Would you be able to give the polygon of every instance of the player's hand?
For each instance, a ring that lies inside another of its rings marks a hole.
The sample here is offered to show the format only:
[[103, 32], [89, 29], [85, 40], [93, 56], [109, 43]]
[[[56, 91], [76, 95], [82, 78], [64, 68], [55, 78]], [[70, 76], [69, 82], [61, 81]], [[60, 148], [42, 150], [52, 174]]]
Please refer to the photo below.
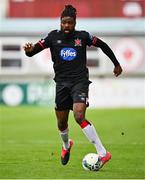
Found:
[[115, 76], [117, 77], [118, 76], [122, 73], [122, 67], [120, 65], [116, 65], [118, 66], [114, 67], [114, 71], [113, 71]]
[[32, 43], [26, 43], [23, 47], [25, 52], [32, 52], [34, 47]]

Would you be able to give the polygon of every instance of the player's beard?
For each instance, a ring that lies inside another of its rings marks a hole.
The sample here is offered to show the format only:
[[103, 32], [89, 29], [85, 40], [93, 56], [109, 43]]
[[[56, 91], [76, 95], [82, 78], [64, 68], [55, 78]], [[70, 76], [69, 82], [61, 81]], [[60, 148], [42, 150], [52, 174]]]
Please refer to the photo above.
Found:
[[75, 30], [75, 29], [70, 30], [68, 29], [69, 30], [63, 29], [61, 27], [61, 30], [65, 36], [69, 36], [73, 34]]

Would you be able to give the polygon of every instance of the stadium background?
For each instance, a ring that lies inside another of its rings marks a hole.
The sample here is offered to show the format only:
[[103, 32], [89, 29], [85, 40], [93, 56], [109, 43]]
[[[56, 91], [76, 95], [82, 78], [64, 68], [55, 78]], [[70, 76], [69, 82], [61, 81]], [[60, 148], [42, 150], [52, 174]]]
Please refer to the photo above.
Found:
[[[54, 105], [55, 85], [53, 81], [53, 71], [50, 53], [48, 49], [31, 58], [26, 57], [23, 50], [23, 45], [28, 42], [34, 43], [40, 39], [46, 36], [48, 32], [54, 29], [59, 29], [60, 19], [60, 13], [65, 4], [71, 3], [77, 8], [78, 12], [77, 24], [76, 29], [81, 30], [85, 30], [103, 39], [112, 48], [123, 68], [123, 74], [117, 78], [113, 76], [113, 65], [106, 55], [100, 49], [92, 48], [88, 48], [88, 64], [90, 75], [90, 79], [93, 82], [90, 86], [90, 92], [89, 97], [90, 107], [88, 112], [97, 127], [101, 129], [102, 138], [108, 143], [114, 156], [121, 152], [116, 165], [109, 165], [113, 170], [109, 173], [110, 169], [97, 176], [107, 178], [145, 178], [143, 159], [144, 136], [145, 120], [145, 46], [145, 0], [54, 0], [0, 0], [0, 123], [0, 141], [1, 158], [0, 178], [42, 178], [46, 177], [51, 178], [65, 178], [69, 179], [69, 172], [73, 172], [71, 177], [86, 178], [90, 179], [95, 178], [94, 174], [86, 174], [77, 167], [74, 169], [70, 166], [66, 169], [61, 170], [57, 162], [60, 153], [55, 151], [60, 144], [57, 134], [55, 120], [51, 122], [51, 127], [48, 126], [48, 120], [55, 119], [53, 109]], [[80, 134], [78, 135], [79, 131], [74, 123], [70, 122], [73, 129], [85, 145], [86, 139]], [[46, 164], [44, 159], [46, 159], [48, 142], [51, 147], [49, 152], [52, 165]], [[56, 172], [63, 171], [62, 175], [51, 174], [49, 170], [53, 166], [57, 166]], [[82, 156], [73, 158], [72, 162], [76, 167], [76, 163], [81, 162]], [[81, 151], [81, 147], [78, 146], [81, 156], [92, 149], [86, 149]], [[124, 141], [118, 134], [118, 130], [120, 134], [128, 132], [128, 136], [124, 136]], [[133, 158], [138, 154], [138, 161], [136, 167]], [[127, 162], [133, 162], [131, 165], [122, 161], [125, 155]], [[53, 154], [57, 155], [55, 160], [52, 160]], [[95, 121], [96, 118], [101, 119], [100, 123]], [[40, 158], [38, 163], [36, 155]], [[78, 138], [75, 145], [79, 144]], [[28, 159], [32, 159], [33, 165]], [[110, 123], [106, 126], [108, 119]], [[51, 131], [52, 135], [46, 133]], [[75, 172], [79, 170], [80, 174]], [[32, 170], [29, 173], [28, 169]], [[120, 150], [124, 148], [123, 152]], [[128, 153], [132, 151], [131, 155]]]
[[47, 105], [52, 106], [54, 101], [54, 89], [52, 64], [49, 49], [31, 58], [26, 57], [22, 47], [27, 42], [36, 42], [40, 39], [46, 36], [49, 31], [59, 28], [59, 19], [60, 13], [66, 3], [72, 3], [78, 10], [78, 17], [76, 29], [81, 29], [86, 30], [95, 35], [101, 38], [109, 44], [115, 53], [124, 70], [123, 75], [116, 79], [112, 75], [113, 66], [110, 60], [101, 51], [94, 48], [88, 48], [88, 66], [90, 70], [90, 79], [94, 82], [90, 87], [90, 107], [145, 107], [145, 90], [144, 86], [145, 78], [145, 29], [144, 18], [145, 14], [144, 7], [144, 1], [126, 0], [109, 0], [105, 1], [99, 0], [91, 0], [89, 1], [85, 0], [73, 1], [57, 0], [54, 4], [53, 0], [1, 0], [0, 5], [1, 5], [0, 14], [1, 16], [0, 31], [0, 103], [12, 106], [26, 104]]

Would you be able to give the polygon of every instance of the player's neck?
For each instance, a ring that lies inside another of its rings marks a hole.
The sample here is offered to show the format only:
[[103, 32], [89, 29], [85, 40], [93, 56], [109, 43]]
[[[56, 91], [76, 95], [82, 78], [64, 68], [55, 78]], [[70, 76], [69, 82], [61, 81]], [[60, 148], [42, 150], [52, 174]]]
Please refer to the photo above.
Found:
[[62, 35], [63, 33], [64, 38], [69, 39], [73, 37], [75, 33], [75, 30], [73, 30], [73, 31], [69, 33], [64, 33], [61, 29]]

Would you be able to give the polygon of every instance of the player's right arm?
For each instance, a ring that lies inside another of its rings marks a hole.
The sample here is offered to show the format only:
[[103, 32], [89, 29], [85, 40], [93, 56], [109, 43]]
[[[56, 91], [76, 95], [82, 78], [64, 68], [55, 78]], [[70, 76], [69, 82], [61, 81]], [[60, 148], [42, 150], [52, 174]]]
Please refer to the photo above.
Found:
[[53, 38], [54, 31], [51, 31], [46, 38], [43, 39], [39, 41], [35, 44], [34, 45], [31, 43], [26, 43], [23, 47], [26, 55], [30, 57], [31, 57], [36, 54], [40, 52], [46, 48], [52, 47], [51, 46], [51, 42]]
[[32, 43], [26, 43], [23, 48], [24, 48], [25, 54], [30, 57], [31, 57], [36, 54], [40, 52], [44, 49], [45, 49], [45, 47], [41, 42], [40, 40], [39, 42], [33, 45]]

